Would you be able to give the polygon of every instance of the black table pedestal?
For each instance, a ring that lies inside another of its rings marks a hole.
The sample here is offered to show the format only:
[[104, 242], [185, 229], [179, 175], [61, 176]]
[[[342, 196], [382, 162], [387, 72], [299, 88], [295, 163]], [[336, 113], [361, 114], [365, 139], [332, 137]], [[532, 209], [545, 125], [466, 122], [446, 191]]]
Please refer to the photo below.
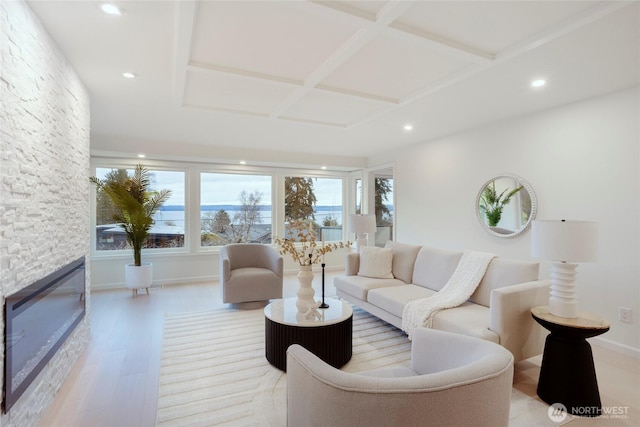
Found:
[[532, 311], [533, 318], [550, 332], [546, 339], [537, 391], [538, 396], [549, 405], [560, 404], [564, 405], [569, 415], [588, 417], [596, 417], [602, 415], [602, 406], [598, 386], [591, 347], [586, 338], [597, 336], [609, 330], [609, 326], [606, 321], [596, 324], [591, 324], [593, 318], [561, 319], [546, 313]]
[[588, 342], [583, 339], [572, 339], [550, 334], [546, 339], [544, 352], [537, 392], [538, 396], [548, 404], [561, 403], [567, 408], [568, 414], [582, 416], [600, 416], [602, 411], [601, 403], [591, 348]]

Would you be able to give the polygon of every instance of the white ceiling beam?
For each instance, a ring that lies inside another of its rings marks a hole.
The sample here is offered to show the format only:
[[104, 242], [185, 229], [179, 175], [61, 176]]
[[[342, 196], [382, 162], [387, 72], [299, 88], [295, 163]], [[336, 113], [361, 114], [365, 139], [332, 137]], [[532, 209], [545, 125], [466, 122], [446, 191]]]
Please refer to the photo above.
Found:
[[598, 20], [625, 7], [632, 6], [635, 2], [621, 2], [617, 1], [609, 2], [605, 1], [597, 4], [597, 5], [565, 20], [528, 39], [503, 50], [496, 55], [496, 60], [501, 61], [512, 58], [532, 50], [540, 46], [548, 43]]
[[404, 1], [393, 1], [388, 3], [378, 15], [375, 23], [359, 30], [334, 52], [330, 57], [305, 79], [304, 86], [306, 90], [297, 91], [282, 102], [276, 108], [272, 113], [271, 117], [276, 118], [284, 114], [289, 108], [297, 103], [310, 91], [324, 80], [339, 67], [352, 57], [371, 41], [375, 37], [386, 29], [387, 25], [403, 13], [410, 7], [412, 3]]
[[188, 109], [203, 110], [236, 114], [264, 118], [268, 118], [267, 114], [245, 110], [221, 107], [216, 107], [203, 105], [199, 105], [194, 103], [184, 103], [182, 107]]
[[337, 95], [344, 95], [360, 99], [378, 102], [381, 103], [394, 105], [400, 103], [400, 100], [393, 98], [367, 93], [360, 92], [346, 89], [338, 88], [326, 85], [318, 84], [314, 89], [314, 91]]
[[376, 17], [376, 25], [381, 26], [387, 27], [406, 12], [413, 6], [414, 1], [398, 0], [392, 0], [388, 1], [378, 13]]
[[300, 87], [304, 86], [304, 81], [289, 78], [251, 71], [237, 68], [221, 66], [221, 65], [201, 63], [194, 61], [190, 61], [187, 66], [187, 70], [206, 73], [219, 74], [225, 74], [252, 80], [254, 80], [276, 84], [288, 87]]
[[416, 43], [443, 54], [472, 62], [483, 63], [493, 60], [492, 54], [474, 48], [434, 34], [430, 34], [408, 25], [395, 22], [412, 7], [415, 1], [394, 0], [387, 3], [375, 17], [341, 2], [329, 1], [311, 1], [310, 3], [320, 5], [322, 9], [330, 11], [329, 14], [335, 17], [350, 17], [354, 25], [358, 25], [364, 28], [374, 25], [381, 25], [386, 27], [385, 32], [389, 35], [402, 38], [406, 41]]
[[316, 125], [324, 126], [328, 126], [340, 128], [347, 128], [344, 124], [332, 122], [322, 121], [309, 119], [290, 117], [286, 116], [282, 116], [278, 119], [302, 123]]
[[298, 5], [309, 10], [312, 6], [314, 13], [320, 13], [329, 18], [361, 27], [374, 24], [376, 20], [376, 15], [355, 8], [344, 2], [338, 1], [308, 0], [305, 2], [294, 2]]
[[173, 102], [174, 106], [179, 107], [183, 105], [188, 65], [190, 57], [191, 47], [195, 24], [200, 1], [180, 1], [175, 4], [176, 12], [176, 19], [174, 33], [174, 49]]
[[[305, 84], [303, 81], [249, 71], [235, 68], [203, 63], [192, 61], [187, 65], [187, 71], [191, 71], [209, 74], [223, 74], [248, 80], [252, 80], [294, 89], [299, 89], [305, 94], [310, 91], [305, 89]], [[401, 100], [367, 93], [358, 92], [319, 84], [312, 88], [312, 90], [322, 92], [334, 94], [344, 95], [355, 98], [385, 103], [386, 104], [397, 104]]]
[[605, 2], [599, 4], [540, 33], [522, 42], [505, 49], [497, 54], [494, 60], [466, 68], [426, 87], [401, 100], [399, 104], [386, 108], [348, 126], [350, 128], [366, 123], [394, 110], [401, 108], [411, 103], [450, 86], [458, 82], [469, 78], [502, 62], [523, 54], [542, 45], [549, 43], [567, 34], [632, 4], [634, 2]]
[[392, 23], [387, 29], [387, 34], [393, 37], [400, 38], [407, 42], [411, 42], [447, 56], [456, 58], [470, 62], [482, 64], [490, 62], [494, 60], [494, 55], [490, 53], [454, 41], [434, 34], [430, 34], [408, 25], [399, 23]]

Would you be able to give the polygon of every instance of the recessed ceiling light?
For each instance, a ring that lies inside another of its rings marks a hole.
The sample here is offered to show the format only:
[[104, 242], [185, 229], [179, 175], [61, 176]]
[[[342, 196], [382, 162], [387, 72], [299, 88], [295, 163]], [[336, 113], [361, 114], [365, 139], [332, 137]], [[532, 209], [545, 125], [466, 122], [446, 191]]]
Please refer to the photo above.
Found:
[[146, 156], [147, 155], [140, 153], [142, 154], [138, 154], [137, 157], [140, 158], [145, 158]]
[[111, 15], [121, 15], [121, 11], [120, 10], [116, 5], [108, 3], [101, 4], [101, 8], [103, 12]]
[[246, 165], [247, 162], [243, 160], [242, 159], [239, 163], [242, 165]]
[[413, 129], [413, 125], [411, 124], [405, 124], [403, 128], [404, 128], [405, 131], [411, 131]]
[[132, 79], [138, 76], [134, 73], [130, 72], [125, 72], [121, 75], [126, 78]]
[[546, 85], [546, 81], [543, 79], [537, 79], [533, 81], [532, 80], [531, 85], [532, 87], [537, 88], [542, 87]]
[[327, 166], [321, 166], [322, 171], [323, 170], [326, 170], [327, 168]]

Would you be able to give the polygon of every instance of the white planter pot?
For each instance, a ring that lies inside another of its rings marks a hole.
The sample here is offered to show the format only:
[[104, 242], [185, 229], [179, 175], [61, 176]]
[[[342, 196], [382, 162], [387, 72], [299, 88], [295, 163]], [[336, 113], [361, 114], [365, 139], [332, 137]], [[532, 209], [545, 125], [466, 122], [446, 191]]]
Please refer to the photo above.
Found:
[[143, 288], [147, 288], [147, 292], [152, 283], [152, 263], [145, 262], [140, 266], [136, 266], [133, 264], [126, 264], [125, 269], [125, 282], [127, 288], [135, 290]]

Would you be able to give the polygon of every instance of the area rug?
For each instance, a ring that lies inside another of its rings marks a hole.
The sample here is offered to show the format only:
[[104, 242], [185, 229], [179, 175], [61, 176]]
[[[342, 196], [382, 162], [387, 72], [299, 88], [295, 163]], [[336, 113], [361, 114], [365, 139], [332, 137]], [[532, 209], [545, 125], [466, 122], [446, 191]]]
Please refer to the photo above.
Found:
[[[157, 426], [286, 426], [286, 374], [270, 365], [264, 356], [264, 310], [242, 310], [221, 309], [204, 312], [166, 315], [159, 386]], [[350, 372], [355, 372], [395, 365], [410, 366], [410, 342], [402, 331], [355, 307], [353, 326], [353, 355], [351, 361], [341, 369]], [[546, 417], [547, 405], [529, 397], [513, 388], [511, 417], [518, 426], [543, 425], [550, 420]]]

